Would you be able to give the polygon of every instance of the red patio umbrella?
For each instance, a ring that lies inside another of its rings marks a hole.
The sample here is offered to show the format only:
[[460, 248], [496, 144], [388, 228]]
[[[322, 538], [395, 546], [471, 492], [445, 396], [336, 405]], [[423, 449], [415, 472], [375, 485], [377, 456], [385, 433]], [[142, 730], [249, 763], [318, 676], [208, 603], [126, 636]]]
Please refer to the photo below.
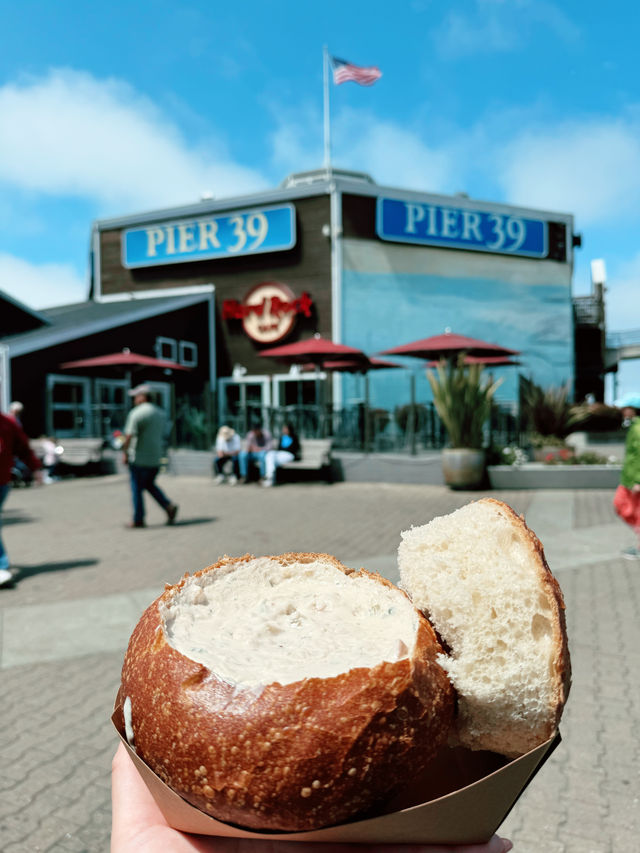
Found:
[[190, 370], [190, 368], [172, 361], [169, 361], [131, 352], [127, 349], [119, 352], [67, 362], [60, 364], [60, 369], [76, 369], [110, 367], [140, 368], [147, 367], [176, 370]]
[[[321, 370], [342, 372], [361, 373], [366, 373], [372, 370], [400, 368], [404, 366], [395, 362], [387, 361], [381, 359], [365, 357], [361, 359], [346, 358], [342, 360], [333, 360], [329, 359], [322, 362], [320, 366]], [[312, 363], [304, 365], [302, 369], [306, 371], [315, 370], [316, 366]]]
[[504, 356], [519, 355], [518, 351], [506, 348], [496, 344], [453, 333], [448, 329], [442, 334], [430, 337], [394, 347], [381, 352], [384, 355], [409, 356], [428, 360], [451, 359], [463, 352], [470, 356]]
[[367, 360], [367, 358], [363, 351], [358, 349], [334, 342], [317, 334], [311, 338], [265, 350], [259, 353], [261, 357], [272, 357], [286, 362], [290, 364], [304, 364], [310, 362], [319, 368], [326, 360], [359, 359]]
[[[484, 366], [514, 366], [522, 363], [507, 356], [467, 356], [464, 357], [464, 363], [468, 365], [475, 364], [480, 364]], [[436, 368], [439, 362], [436, 360], [431, 360], [425, 365], [429, 368]]]

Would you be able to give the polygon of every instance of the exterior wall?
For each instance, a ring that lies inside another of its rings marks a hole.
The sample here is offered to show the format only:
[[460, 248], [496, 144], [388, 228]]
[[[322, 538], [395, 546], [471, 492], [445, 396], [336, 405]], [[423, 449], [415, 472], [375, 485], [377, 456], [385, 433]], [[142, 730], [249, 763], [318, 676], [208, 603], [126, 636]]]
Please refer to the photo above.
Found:
[[[573, 311], [571, 290], [572, 266], [566, 261], [517, 257], [461, 250], [388, 243], [375, 237], [375, 200], [345, 196], [342, 287], [343, 341], [372, 354], [408, 342], [444, 332], [447, 327], [460, 334], [489, 341], [521, 352], [520, 367], [493, 368], [492, 375], [504, 377], [496, 398], [506, 403], [518, 400], [518, 371], [545, 387], [574, 381]], [[390, 370], [370, 374], [371, 405], [390, 409], [409, 400], [409, 379], [406, 371]], [[416, 378], [416, 397], [419, 402], [431, 399], [423, 363], [416, 359], [394, 359], [410, 367]], [[344, 377], [344, 399], [360, 396], [356, 378]]]
[[249, 374], [270, 374], [282, 372], [282, 366], [257, 355], [262, 348], [245, 334], [240, 320], [222, 319], [221, 308], [224, 300], [233, 299], [241, 302], [248, 291], [261, 282], [276, 281], [288, 285], [298, 297], [306, 290], [314, 301], [310, 317], [299, 316], [295, 328], [287, 342], [319, 332], [331, 337], [331, 264], [329, 240], [322, 234], [322, 229], [330, 220], [329, 195], [295, 200], [297, 241], [293, 249], [285, 251], [134, 269], [124, 269], [121, 259], [121, 229], [100, 230], [100, 291], [103, 296], [126, 292], [159, 291], [208, 283], [215, 284], [217, 353], [218, 376], [229, 376], [235, 363], [243, 364]]
[[45, 378], [50, 374], [109, 378], [124, 378], [124, 371], [114, 368], [98, 371], [60, 370], [60, 363], [119, 351], [126, 347], [141, 354], [155, 356], [154, 345], [158, 336], [194, 342], [198, 347], [198, 366], [189, 371], [174, 371], [168, 379], [154, 371], [133, 372], [133, 380], [160, 379], [172, 382], [178, 392], [200, 392], [209, 377], [209, 352], [208, 305], [204, 303], [136, 323], [128, 324], [88, 337], [83, 337], [11, 359], [12, 397], [24, 403], [23, 421], [27, 434], [34, 438], [46, 432], [47, 383]]

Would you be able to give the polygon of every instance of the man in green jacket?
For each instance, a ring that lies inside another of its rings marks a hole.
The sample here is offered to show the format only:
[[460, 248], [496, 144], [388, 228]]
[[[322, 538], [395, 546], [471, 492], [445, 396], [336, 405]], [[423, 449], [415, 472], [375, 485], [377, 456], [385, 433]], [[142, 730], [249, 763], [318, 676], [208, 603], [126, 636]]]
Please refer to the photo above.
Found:
[[147, 385], [140, 385], [128, 392], [133, 397], [134, 407], [129, 413], [124, 429], [125, 436], [122, 447], [124, 454], [124, 461], [129, 467], [133, 506], [133, 520], [127, 526], [131, 528], [145, 528], [145, 510], [143, 496], [145, 489], [167, 513], [167, 524], [174, 524], [178, 508], [155, 483], [163, 454], [166, 425], [165, 413], [157, 406], [151, 402], [152, 388]]
[[640, 559], [640, 401], [640, 394], [628, 393], [614, 403], [621, 410], [624, 424], [628, 425], [625, 447], [625, 452], [621, 476], [621, 482], [616, 491], [614, 498], [614, 507], [619, 516], [634, 529], [637, 537], [637, 546], [625, 549], [622, 554], [629, 559]]

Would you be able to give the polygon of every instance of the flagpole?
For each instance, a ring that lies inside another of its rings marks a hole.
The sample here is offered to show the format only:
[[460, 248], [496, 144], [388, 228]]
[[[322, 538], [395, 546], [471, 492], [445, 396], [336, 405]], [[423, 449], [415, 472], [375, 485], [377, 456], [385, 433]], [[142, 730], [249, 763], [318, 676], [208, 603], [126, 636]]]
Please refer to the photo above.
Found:
[[329, 171], [331, 168], [331, 144], [330, 121], [330, 111], [329, 70], [329, 59], [328, 48], [325, 44], [323, 48], [323, 87], [324, 95], [323, 99], [324, 129], [324, 168]]

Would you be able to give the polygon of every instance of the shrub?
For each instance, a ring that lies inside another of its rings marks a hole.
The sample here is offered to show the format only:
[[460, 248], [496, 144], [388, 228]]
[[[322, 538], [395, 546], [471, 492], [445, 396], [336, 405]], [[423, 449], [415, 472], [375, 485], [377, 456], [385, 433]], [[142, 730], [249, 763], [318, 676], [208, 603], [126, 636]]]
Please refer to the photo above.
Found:
[[572, 406], [569, 400], [569, 387], [568, 383], [562, 386], [544, 389], [529, 379], [521, 376], [521, 411], [528, 429], [541, 436], [563, 438], [571, 431]]
[[455, 364], [441, 361], [434, 372], [430, 370], [426, 373], [433, 393], [435, 408], [448, 433], [450, 443], [453, 448], [481, 449], [484, 442], [484, 425], [489, 416], [493, 397], [502, 380], [484, 382], [482, 364], [465, 365], [463, 353]]

